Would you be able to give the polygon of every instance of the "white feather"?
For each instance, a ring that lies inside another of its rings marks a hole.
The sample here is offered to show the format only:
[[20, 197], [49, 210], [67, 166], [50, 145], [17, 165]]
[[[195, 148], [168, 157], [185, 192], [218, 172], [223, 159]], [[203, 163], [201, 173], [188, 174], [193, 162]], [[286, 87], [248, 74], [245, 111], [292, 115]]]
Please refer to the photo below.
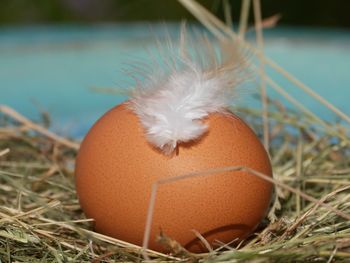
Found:
[[[163, 62], [163, 66], [157, 68], [153, 74], [146, 76], [146, 80], [135, 89], [130, 100], [130, 107], [138, 116], [146, 132], [147, 140], [167, 154], [172, 153], [179, 143], [186, 142], [199, 139], [206, 131], [208, 127], [203, 121], [210, 113], [227, 111], [228, 106], [232, 103], [235, 87], [242, 79], [241, 74], [247, 66], [243, 57], [239, 56], [238, 47], [231, 47], [231, 54], [223, 54], [219, 57], [206, 38], [202, 38], [194, 49], [184, 42], [183, 34], [179, 49], [174, 48], [175, 44], [171, 43], [169, 52]], [[229, 61], [223, 59], [224, 55]], [[192, 55], [188, 54], [194, 51]]]

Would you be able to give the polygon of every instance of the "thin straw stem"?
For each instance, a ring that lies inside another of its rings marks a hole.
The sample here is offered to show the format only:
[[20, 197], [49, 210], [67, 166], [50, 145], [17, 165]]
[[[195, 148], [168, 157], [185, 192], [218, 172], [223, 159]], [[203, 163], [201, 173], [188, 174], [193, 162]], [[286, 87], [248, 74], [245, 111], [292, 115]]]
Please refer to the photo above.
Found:
[[10, 149], [8, 148], [5, 149], [0, 151], [0, 157], [4, 156], [10, 152]]
[[306, 93], [317, 100], [328, 108], [340, 117], [346, 121], [350, 124], [350, 116], [341, 111], [341, 110], [328, 101], [320, 95], [314, 91], [308, 86], [303, 83], [290, 73], [284, 69], [275, 62], [269, 58], [266, 58], [266, 63], [270, 65], [270, 66], [289, 80]]
[[225, 0], [223, 1], [224, 11], [225, 21], [228, 27], [230, 27], [233, 31], [233, 25], [231, 13], [231, 5], [229, 1], [230, 0]]
[[304, 113], [309, 116], [323, 126], [327, 128], [332, 128], [328, 125], [321, 119], [315, 114], [312, 112], [297, 100], [293, 97], [287, 92], [279, 85], [269, 77], [266, 77], [267, 82], [272, 89], [273, 89], [284, 97], [291, 103], [299, 109]]
[[331, 126], [324, 121], [293, 97], [287, 92], [279, 85], [266, 75], [266, 80], [270, 87], [276, 91], [284, 97], [291, 103], [304, 113], [310, 117], [322, 126], [327, 130], [329, 130], [329, 134], [334, 135], [341, 138], [346, 142], [349, 143], [349, 139], [345, 136], [342, 134], [335, 131], [333, 126]]
[[178, 0], [179, 2], [190, 10], [191, 10], [192, 14], [206, 27], [207, 27], [212, 34], [219, 39], [223, 40], [225, 37], [223, 33], [214, 26], [213, 26], [211, 22], [205, 19], [202, 19], [201, 15], [200, 14], [200, 10], [198, 9], [197, 8], [195, 4], [197, 4], [191, 1], [183, 0]]
[[293, 193], [319, 206], [323, 207], [341, 217], [347, 220], [350, 220], [350, 215], [342, 211], [335, 208], [328, 204], [324, 203], [325, 200], [319, 200], [297, 189], [295, 189], [284, 183], [275, 179], [270, 176], [245, 166], [228, 166], [218, 168], [208, 169], [204, 171], [190, 173], [178, 176], [162, 179], [155, 181], [152, 185], [151, 194], [148, 209], [146, 220], [142, 250], [142, 254], [145, 259], [149, 261], [149, 257], [147, 253], [150, 236], [155, 205], [157, 192], [159, 186], [165, 184], [173, 183], [174, 182], [191, 178], [196, 177], [201, 177], [213, 175], [220, 173], [227, 172], [233, 172], [242, 171], [254, 175], [283, 189]]
[[[235, 40], [238, 38], [241, 44], [253, 52], [258, 55], [260, 51], [240, 37], [234, 31], [227, 27], [224, 23], [202, 6], [194, 0], [178, 0], [201, 22], [204, 21], [204, 25], [210, 23], [210, 27], [207, 29], [215, 35], [221, 31], [221, 36], [225, 33], [227, 37], [229, 37]], [[283, 76], [294, 84], [298, 88], [302, 90], [325, 106], [344, 120], [350, 124], [350, 117], [332, 104], [318, 94], [309, 87], [301, 82], [297, 78], [277, 64], [277, 63], [265, 56], [265, 63], [270, 66]], [[213, 27], [215, 31], [210, 31]], [[216, 34], [213, 33], [216, 32]]]
[[74, 142], [60, 136], [54, 133], [39, 125], [34, 123], [13, 109], [5, 105], [0, 105], [0, 112], [10, 117], [19, 122], [25, 126], [29, 129], [33, 130], [43, 135], [60, 144], [64, 145], [68, 147], [76, 150], [79, 149], [79, 143]]
[[264, 46], [262, 27], [262, 23], [261, 12], [260, 0], [253, 0], [253, 5], [255, 24], [256, 37], [258, 49], [260, 50], [259, 57], [260, 62], [259, 67], [260, 75], [261, 97], [262, 109], [263, 131], [263, 143], [267, 152], [269, 149], [269, 129], [268, 106], [268, 102], [266, 88], [265, 71]]
[[239, 33], [238, 33], [240, 38], [243, 39], [244, 39], [245, 35], [246, 30], [247, 32], [247, 27], [249, 15], [250, 5], [251, 4], [251, 0], [243, 0], [242, 3], [240, 19], [239, 26]]

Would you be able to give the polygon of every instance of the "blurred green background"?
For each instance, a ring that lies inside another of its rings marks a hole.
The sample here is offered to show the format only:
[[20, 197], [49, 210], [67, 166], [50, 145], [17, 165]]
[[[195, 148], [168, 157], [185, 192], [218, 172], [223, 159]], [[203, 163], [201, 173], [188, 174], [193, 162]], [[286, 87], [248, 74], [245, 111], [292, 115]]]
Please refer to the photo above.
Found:
[[[179, 20], [183, 18], [190, 20], [194, 18], [175, 0], [0, 0], [0, 24], [36, 24], [59, 23], [80, 23], [103, 22], [158, 21]], [[286, 25], [292, 25], [315, 26], [350, 27], [350, 0], [345, 0], [261, 0], [263, 17], [267, 17], [278, 13], [283, 16], [279, 24]], [[200, 0], [198, 1], [220, 17], [223, 16], [223, 0]], [[239, 16], [241, 0], [230, 0], [231, 5], [233, 6], [232, 15], [236, 22]]]

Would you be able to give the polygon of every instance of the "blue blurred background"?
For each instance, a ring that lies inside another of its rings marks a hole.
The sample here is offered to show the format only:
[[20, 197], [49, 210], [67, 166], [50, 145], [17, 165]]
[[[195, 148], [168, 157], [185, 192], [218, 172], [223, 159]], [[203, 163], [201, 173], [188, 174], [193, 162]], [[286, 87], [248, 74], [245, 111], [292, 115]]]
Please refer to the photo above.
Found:
[[[38, 120], [42, 112], [48, 112], [52, 119], [52, 129], [61, 134], [77, 137], [83, 136], [95, 120], [111, 107], [125, 99], [122, 95], [97, 91], [97, 88], [129, 87], [134, 83], [122, 71], [126, 64], [138, 60], [147, 59], [147, 50], [155, 48], [155, 39], [164, 36], [168, 32], [175, 37], [178, 33], [180, 21], [185, 18], [192, 24], [196, 22], [185, 9], [175, 1], [92, 1], [65, 0], [57, 1], [9, 1], [1, 0], [0, 8], [0, 103], [8, 105], [30, 118]], [[350, 1], [317, 1], [318, 10], [312, 0], [301, 9], [297, 7], [295, 1], [286, 1], [283, 5], [278, 1], [262, 1], [263, 18], [280, 13], [282, 17], [277, 27], [265, 30], [265, 51], [267, 55], [346, 113], [350, 115], [350, 20], [345, 9], [350, 10]], [[291, 94], [304, 104], [327, 120], [332, 120], [336, 117], [317, 102], [307, 96], [275, 72], [267, 72]], [[258, 102], [251, 96], [258, 92], [256, 85], [250, 85], [249, 89], [238, 102], [241, 105], [258, 106]], [[223, 16], [222, 1], [199, 1], [219, 16]], [[240, 1], [232, 0], [231, 4], [234, 23], [239, 19]], [[269, 89], [269, 95], [280, 101], [280, 97]], [[344, 2], [341, 9], [336, 2]]]

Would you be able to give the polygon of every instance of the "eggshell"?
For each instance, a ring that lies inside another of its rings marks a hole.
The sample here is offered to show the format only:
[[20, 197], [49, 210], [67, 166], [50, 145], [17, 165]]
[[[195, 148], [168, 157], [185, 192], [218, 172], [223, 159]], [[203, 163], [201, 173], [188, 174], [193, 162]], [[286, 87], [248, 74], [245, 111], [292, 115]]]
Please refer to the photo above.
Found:
[[[239, 118], [231, 113], [223, 114], [211, 114], [205, 121], [208, 126], [208, 132], [197, 141], [180, 144], [175, 154], [171, 156], [165, 155], [148, 143], [138, 118], [125, 104], [121, 104], [108, 112], [96, 122], [83, 141], [76, 162], [76, 187], [81, 206], [87, 217], [95, 219], [95, 231], [138, 245], [142, 244], [152, 184], [158, 180], [213, 168], [228, 166], [247, 166], [268, 175], [272, 174], [269, 158], [258, 138], [250, 128]], [[160, 186], [157, 195], [151, 232], [150, 248], [161, 251], [164, 249], [155, 240], [161, 231], [177, 241], [192, 252], [200, 252], [206, 250], [192, 230], [197, 231], [212, 244], [216, 240], [226, 243], [236, 239], [244, 238], [254, 230], [266, 214], [272, 193], [272, 185], [266, 181], [246, 172], [224, 172], [219, 174], [182, 180]]]

